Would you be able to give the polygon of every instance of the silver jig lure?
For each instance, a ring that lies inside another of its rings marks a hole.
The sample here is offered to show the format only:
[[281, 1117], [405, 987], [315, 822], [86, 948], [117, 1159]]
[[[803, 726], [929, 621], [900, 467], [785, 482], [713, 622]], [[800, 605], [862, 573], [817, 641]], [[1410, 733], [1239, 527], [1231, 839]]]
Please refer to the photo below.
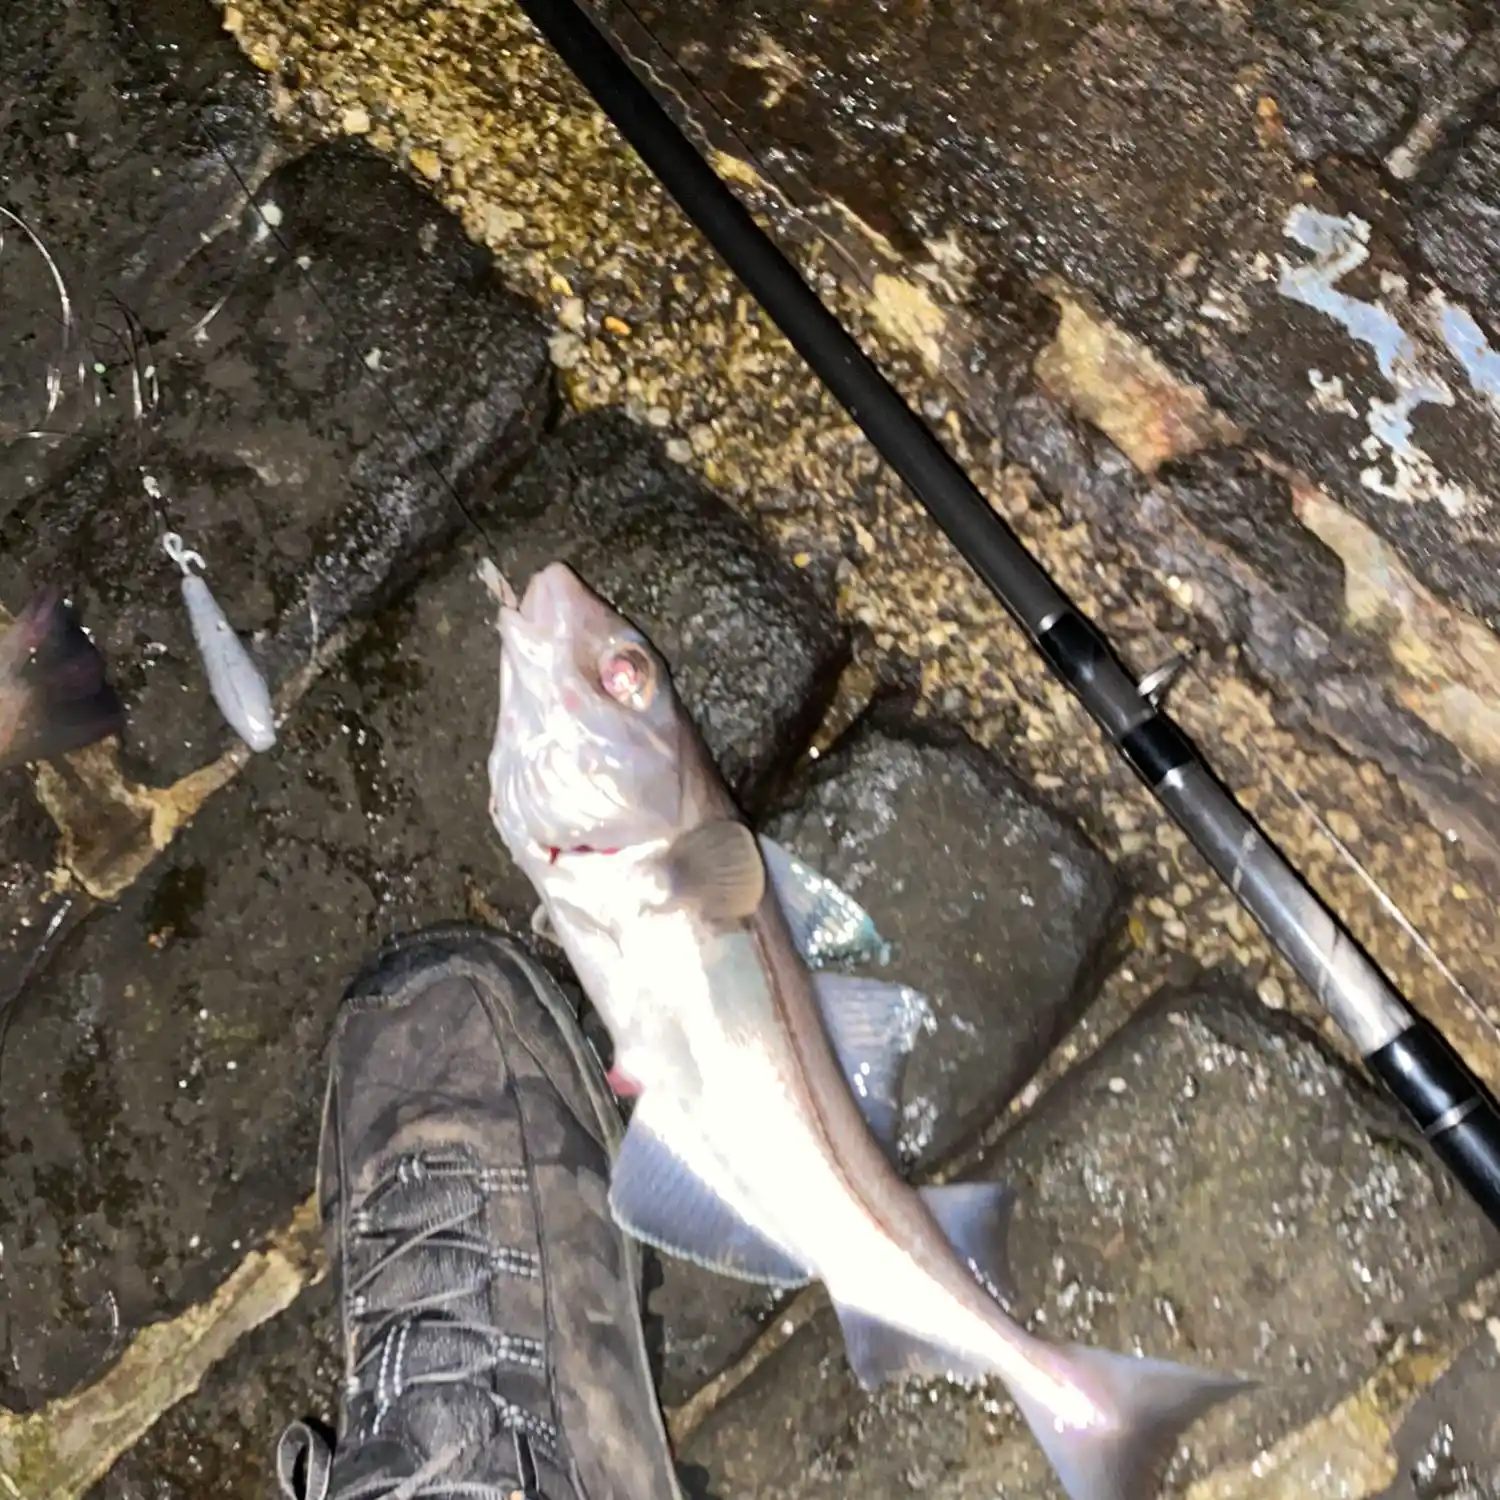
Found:
[[181, 590], [195, 640], [206, 670], [211, 694], [230, 726], [254, 752], [265, 752], [274, 746], [277, 738], [272, 702], [265, 679], [198, 571], [206, 567], [201, 554], [187, 548], [179, 534], [168, 531], [162, 538], [163, 550], [182, 572]]

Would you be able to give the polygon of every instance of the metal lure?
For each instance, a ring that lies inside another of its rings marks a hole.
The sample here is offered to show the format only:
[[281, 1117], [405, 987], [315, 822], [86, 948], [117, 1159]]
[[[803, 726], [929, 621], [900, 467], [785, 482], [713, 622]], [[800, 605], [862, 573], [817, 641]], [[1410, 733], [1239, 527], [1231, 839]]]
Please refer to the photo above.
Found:
[[186, 548], [179, 534], [167, 533], [162, 539], [163, 549], [182, 572], [181, 592], [212, 695], [228, 723], [253, 752], [271, 750], [277, 739], [273, 708], [267, 682], [198, 571], [205, 567], [201, 554]]

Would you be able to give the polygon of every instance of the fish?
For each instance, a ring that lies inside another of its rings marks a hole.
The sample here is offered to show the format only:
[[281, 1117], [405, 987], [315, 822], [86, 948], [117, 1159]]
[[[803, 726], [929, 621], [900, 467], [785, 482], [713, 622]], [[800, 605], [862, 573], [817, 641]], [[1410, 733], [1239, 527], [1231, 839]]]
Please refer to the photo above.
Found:
[[47, 586], [36, 593], [0, 637], [0, 771], [30, 761], [50, 760], [124, 730], [125, 715], [121, 701], [108, 681], [104, 659], [56, 587]]
[[538, 921], [561, 947], [614, 1043], [614, 1077], [634, 1099], [627, 1130], [610, 1175], [609, 1205], [621, 1228], [656, 1248], [742, 1280], [785, 1289], [821, 1280], [834, 1304], [850, 1365], [865, 1390], [905, 1378], [1002, 1381], [1072, 1500], [1137, 1500], [1153, 1491], [1187, 1427], [1252, 1382], [1173, 1363], [1041, 1339], [1010, 1314], [1016, 1298], [1003, 1245], [1016, 1197], [1006, 1184], [978, 1180], [915, 1188], [901, 1175], [896, 1144], [901, 1069], [925, 1001], [913, 988], [813, 966], [819, 934], [841, 930], [845, 955], [871, 940], [873, 926], [857, 904], [746, 823], [676, 692], [665, 660], [646, 636], [560, 561], [539, 569], [519, 596], [489, 559], [479, 572], [498, 603], [499, 705], [488, 763], [489, 813], [500, 839], [539, 895]]

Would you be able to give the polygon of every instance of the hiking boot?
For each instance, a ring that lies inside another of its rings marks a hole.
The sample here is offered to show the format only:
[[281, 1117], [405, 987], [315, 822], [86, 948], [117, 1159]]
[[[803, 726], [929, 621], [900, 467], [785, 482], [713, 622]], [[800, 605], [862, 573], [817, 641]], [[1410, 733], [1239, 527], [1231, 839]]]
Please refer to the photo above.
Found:
[[396, 942], [354, 980], [333, 1029], [318, 1171], [318, 1193], [342, 1310], [346, 1374], [334, 1450], [307, 1423], [294, 1423], [282, 1437], [276, 1460], [282, 1494], [300, 1500], [681, 1500], [643, 1341], [639, 1248], [614, 1225], [607, 1203], [609, 1167], [622, 1127], [598, 1062], [565, 995], [522, 949], [481, 929], [449, 925]]

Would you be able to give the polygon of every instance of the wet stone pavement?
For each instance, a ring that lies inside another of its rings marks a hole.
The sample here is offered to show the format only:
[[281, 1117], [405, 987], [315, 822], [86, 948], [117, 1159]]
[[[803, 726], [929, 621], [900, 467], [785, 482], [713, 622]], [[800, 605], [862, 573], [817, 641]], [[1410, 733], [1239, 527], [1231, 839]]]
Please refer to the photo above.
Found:
[[[1234, 1369], [1262, 1383], [1262, 1391], [1204, 1419], [1194, 1431], [1191, 1459], [1174, 1477], [1191, 1481], [1213, 1466], [1251, 1458], [1369, 1374], [1396, 1333], [1469, 1282], [1493, 1258], [1494, 1242], [1474, 1210], [1451, 1200], [1418, 1149], [1303, 1028], [1239, 991], [1231, 976], [1213, 975], [1195, 993], [1160, 997], [962, 1177], [1012, 1182], [1022, 1196], [1012, 1249], [1037, 1326], [1061, 1338]], [[724, 1496], [819, 1496], [875, 1491], [901, 1474], [910, 1488], [941, 1496], [1052, 1493], [1044, 1462], [1001, 1401], [953, 1397], [936, 1388], [861, 1395], [842, 1358], [837, 1324], [823, 1312], [745, 1389], [740, 1399], [758, 1418], [748, 1434], [739, 1408], [727, 1406], [695, 1435], [684, 1455], [713, 1473]]]
[[[532, 898], [483, 816], [496, 669], [491, 606], [474, 573], [486, 551], [513, 574], [563, 556], [656, 639], [732, 786], [764, 828], [859, 897], [891, 946], [886, 968], [931, 1001], [903, 1087], [903, 1161], [915, 1176], [1004, 1178], [1022, 1194], [1011, 1260], [1037, 1326], [1062, 1336], [1242, 1371], [1261, 1388], [1195, 1427], [1172, 1477], [1192, 1495], [1500, 1496], [1500, 1242], [1261, 966], [1169, 962], [1144, 934], [1162, 844], [1132, 823], [1108, 850], [1030, 756], [1042, 735], [1000, 694], [977, 735], [967, 692], [913, 672], [907, 646], [846, 607], [862, 546], [811, 535], [800, 547], [702, 459], [718, 438], [675, 435], [627, 380], [613, 402], [578, 402], [566, 379], [580, 313], [524, 294], [433, 194], [371, 141], [308, 143], [288, 90], [246, 62], [218, 11], [183, 0], [80, 1], [61, 12], [23, 0], [0, 16], [0, 119], [25, 150], [6, 166], [4, 199], [42, 234], [72, 292], [86, 360], [44, 435], [0, 449], [0, 602], [13, 611], [42, 577], [65, 583], [105, 651], [132, 718], [126, 741], [0, 780], [0, 1002], [12, 1002], [0, 1057], [0, 1482], [21, 1497], [262, 1497], [280, 1424], [334, 1413], [339, 1375], [334, 1291], [299, 1251], [323, 1082], [321, 1049], [348, 973], [388, 933], [464, 914], [517, 932], [560, 971], [560, 956], [527, 930]], [[927, 253], [955, 215], [987, 250], [994, 320], [1039, 361], [975, 344], [1012, 451], [1065, 513], [1149, 568], [1199, 577], [1205, 618], [1345, 751], [1413, 777], [1422, 809], [1464, 806], [1486, 828], [1479, 742], [1450, 739], [1456, 699], [1406, 694], [1336, 605], [1352, 563], [1306, 528], [1313, 516], [1401, 584], [1400, 651], [1492, 621], [1482, 494], [1494, 486], [1489, 421], [1478, 386], [1421, 408], [1473, 434], [1448, 478], [1469, 500], [1420, 512], [1380, 501], [1325, 430], [1337, 402], [1284, 428], [1284, 453], [1328, 487], [1312, 499], [1246, 449], [1191, 452], [1284, 416], [1289, 340], [1374, 413], [1376, 368], [1302, 348], [1327, 334], [1304, 303], [1274, 334], [1191, 312], [1171, 283], [1201, 275], [1275, 307], [1249, 257], [1277, 243], [1262, 173], [1210, 152], [1224, 194], [1182, 209], [1203, 162], [1093, 202], [1084, 164], [1113, 161], [1139, 60], [1239, 78], [1256, 46], [1289, 162], [1339, 157], [1339, 201], [1359, 202], [1361, 154], [1420, 146], [1423, 101], [1434, 100], [1409, 223], [1380, 218], [1382, 242], [1413, 238], [1456, 296], [1497, 296], [1492, 250], [1469, 229], [1493, 199], [1495, 150], [1476, 119], [1488, 43], [1465, 7], [1377, 6], [1366, 27], [1289, 4], [1239, 30], [1194, 10], [1103, 4], [1028, 19], [992, 57], [1020, 80], [1003, 119], [969, 122], [963, 171], [881, 26], [835, 8], [816, 50], [796, 16], [755, 11], [695, 31], [693, 7], [650, 17], [749, 130], [765, 108], [765, 140], [907, 254]], [[675, 1261], [655, 1262], [650, 1307], [663, 1393], [694, 1489], [718, 1496], [1055, 1496], [1054, 1483], [1002, 1397], [932, 1386], [861, 1395], [815, 1294], [783, 1304]], [[177, 527], [279, 693], [280, 743], [253, 759], [237, 749], [209, 699], [159, 534]], [[4, 422], [25, 427], [49, 332], [47, 265], [11, 236], [0, 258]], [[1071, 277], [1074, 343], [1059, 345], [1018, 269]], [[1169, 383], [1124, 333], [1157, 340], [1229, 413], [1215, 414]], [[1109, 44], [1121, 81], [1068, 108], [1058, 54], [1085, 77]], [[956, 12], [925, 36], [930, 61], [980, 55]], [[198, 1359], [252, 1260], [275, 1288], [243, 1295], [216, 1356]], [[1099, 386], [1100, 369], [1165, 403], [1144, 426]], [[1223, 260], [1186, 272], [1192, 227], [1217, 214]], [[1193, 133], [1157, 143], [1169, 164], [1203, 148]], [[1067, 212], [1042, 200], [1043, 168], [1069, 192]], [[1463, 634], [1471, 694], [1489, 659]], [[144, 1329], [163, 1337], [145, 1368], [129, 1364]], [[995, 222], [964, 206], [983, 187]]]

